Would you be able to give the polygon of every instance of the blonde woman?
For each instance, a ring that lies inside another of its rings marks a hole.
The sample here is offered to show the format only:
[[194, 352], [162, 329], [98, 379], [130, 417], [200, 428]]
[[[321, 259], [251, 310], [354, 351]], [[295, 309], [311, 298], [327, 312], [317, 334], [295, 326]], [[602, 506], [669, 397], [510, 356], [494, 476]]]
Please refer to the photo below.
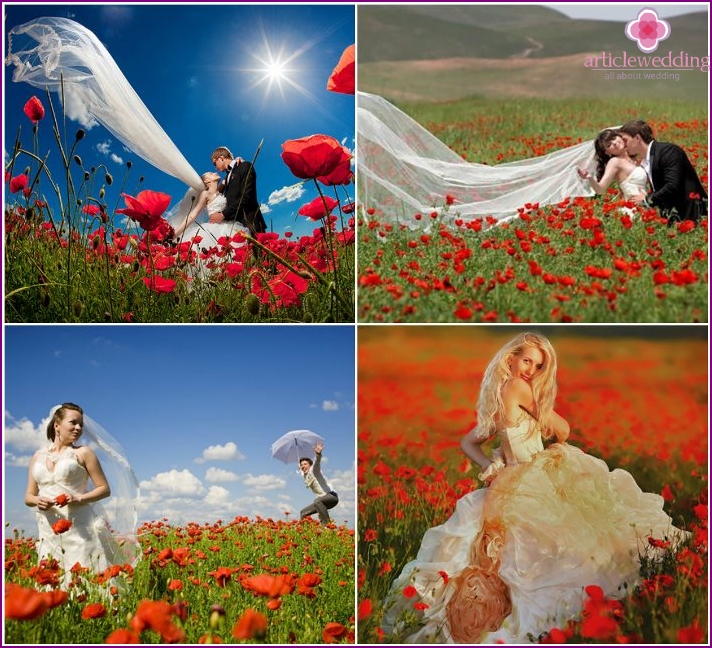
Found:
[[[426, 532], [416, 559], [408, 563], [391, 587], [382, 628], [396, 641], [417, 643], [527, 643], [581, 613], [585, 586], [598, 585], [608, 597], [623, 596], [639, 579], [639, 552], [648, 545], [647, 538], [681, 536], [664, 510], [661, 496], [642, 492], [628, 472], [618, 469], [610, 471], [605, 463], [566, 443], [570, 425], [555, 411], [557, 362], [555, 350], [544, 336], [534, 333], [521, 333], [499, 350], [485, 371], [479, 395], [477, 426], [461, 440], [462, 451], [483, 470], [478, 477], [487, 485], [460, 498], [453, 515], [445, 523]], [[488, 455], [481, 446], [493, 436], [500, 442], [496, 451]]]
[[201, 238], [200, 247], [212, 247], [225, 242], [240, 232], [248, 233], [247, 228], [235, 221], [224, 221], [216, 223], [208, 222], [201, 223], [197, 222], [198, 216], [205, 210], [209, 216], [215, 213], [221, 213], [227, 206], [227, 199], [220, 191], [219, 187], [221, 178], [217, 172], [206, 172], [201, 177], [205, 188], [198, 196], [191, 210], [185, 218], [173, 223], [175, 234], [174, 238], [179, 241], [192, 241], [197, 235]]

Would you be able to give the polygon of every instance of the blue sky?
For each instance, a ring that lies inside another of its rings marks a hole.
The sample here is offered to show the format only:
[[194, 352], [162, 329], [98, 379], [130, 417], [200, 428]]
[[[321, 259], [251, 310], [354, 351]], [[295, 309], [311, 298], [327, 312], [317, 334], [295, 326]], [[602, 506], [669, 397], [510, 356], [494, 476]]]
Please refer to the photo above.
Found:
[[[355, 122], [354, 96], [326, 91], [327, 81], [345, 48], [355, 42], [354, 5], [115, 5], [4, 5], [6, 30], [41, 16], [64, 16], [84, 25], [98, 36], [146, 106], [198, 174], [212, 170], [211, 154], [216, 146], [227, 145], [235, 155], [251, 160], [261, 140], [265, 140], [256, 164], [258, 196], [269, 228], [281, 234], [290, 229], [296, 235], [311, 234], [316, 224], [295, 213], [300, 207], [317, 196], [313, 183], [301, 186], [280, 158], [282, 142], [319, 133], [334, 137], [352, 151], [354, 146]], [[124, 192], [135, 195], [140, 175], [146, 177], [140, 188], [166, 192], [176, 201], [185, 194], [185, 184], [159, 171], [128, 150], [102, 126], [90, 130], [78, 150], [86, 168], [104, 163], [116, 181], [107, 190], [108, 207], [125, 206], [119, 195], [128, 160], [133, 164]], [[45, 102], [45, 92], [24, 83], [12, 83], [12, 68], [6, 66], [4, 80], [5, 109], [4, 113], [5, 157], [21, 124], [23, 145], [32, 146], [31, 124], [21, 109], [33, 94]], [[40, 125], [40, 152], [52, 151], [48, 164], [54, 169], [59, 155], [48, 117]], [[270, 60], [291, 59], [284, 66], [285, 79], [269, 82], [264, 65]], [[68, 127], [71, 142], [79, 124], [72, 121]]]
[[353, 326], [113, 326], [109, 325], [29, 326], [5, 326], [4, 385], [5, 396], [4, 521], [10, 534], [15, 527], [36, 536], [34, 510], [23, 505], [29, 458], [47, 439], [40, 425], [53, 405], [66, 401], [77, 403], [121, 443], [141, 485], [140, 521], [168, 518], [171, 523], [228, 521], [239, 515], [284, 518], [287, 510], [292, 518], [314, 499], [295, 469], [271, 457], [271, 443], [292, 429], [310, 429], [325, 438], [323, 473], [340, 496], [340, 504], [331, 511], [335, 522], [355, 527], [355, 331]]
[[710, 3], [685, 4], [647, 3], [643, 4], [637, 3], [604, 2], [600, 3], [565, 3], [543, 3], [542, 6], [550, 7], [574, 19], [585, 19], [611, 21], [629, 21], [635, 19], [639, 11], [645, 8], [654, 9], [661, 19], [703, 11], [707, 11]]

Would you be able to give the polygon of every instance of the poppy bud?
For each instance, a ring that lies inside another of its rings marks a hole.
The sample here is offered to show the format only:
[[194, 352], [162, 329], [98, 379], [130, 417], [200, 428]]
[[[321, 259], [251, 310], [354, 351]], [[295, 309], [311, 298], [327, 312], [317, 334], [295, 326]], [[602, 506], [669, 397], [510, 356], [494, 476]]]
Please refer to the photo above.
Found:
[[224, 608], [218, 604], [211, 605], [210, 624], [211, 628], [215, 629], [222, 621], [222, 620], [226, 615]]
[[128, 169], [130, 170], [132, 166], [132, 161], [128, 160], [126, 164]]
[[89, 180], [90, 176], [89, 172], [85, 171], [84, 176], [84, 180]]
[[100, 199], [103, 199], [105, 195], [105, 189], [103, 186], [100, 190], [99, 195]]
[[246, 301], [246, 305], [248, 312], [252, 315], [258, 315], [260, 307], [258, 297], [251, 292], [247, 297]]
[[79, 141], [84, 138], [85, 134], [86, 134], [84, 130], [82, 129], [78, 129], [77, 133], [76, 131], [75, 140], [78, 141]]
[[74, 155], [74, 157], [73, 158], [76, 164], [81, 167], [83, 166], [82, 160], [79, 155]]
[[110, 322], [111, 320], [111, 314], [107, 311], [105, 311], [104, 315], [104, 319], [106, 322]]
[[106, 173], [105, 180], [107, 184], [108, 185], [110, 186], [113, 182], [113, 177], [108, 173]]

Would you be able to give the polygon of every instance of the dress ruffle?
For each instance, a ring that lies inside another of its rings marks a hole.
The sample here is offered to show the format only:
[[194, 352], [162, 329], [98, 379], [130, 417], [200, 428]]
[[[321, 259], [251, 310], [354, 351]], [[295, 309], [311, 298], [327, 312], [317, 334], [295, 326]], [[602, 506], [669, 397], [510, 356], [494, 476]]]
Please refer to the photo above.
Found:
[[[426, 532], [417, 558], [406, 566], [392, 588], [383, 625], [386, 632], [408, 633], [405, 643], [526, 643], [577, 615], [582, 608], [585, 586], [598, 585], [608, 597], [621, 597], [639, 581], [639, 557], [650, 535], [661, 538], [680, 534], [663, 508], [663, 499], [659, 495], [643, 492], [628, 471], [617, 469], [610, 471], [606, 463], [567, 444], [553, 444], [527, 462], [506, 466], [486, 488], [476, 490], [459, 499], [454, 513], [445, 523]], [[417, 624], [402, 625], [403, 612], [412, 611], [420, 618]], [[401, 593], [408, 584], [415, 587], [419, 596], [408, 599]], [[412, 608], [416, 602], [424, 603], [422, 613]]]

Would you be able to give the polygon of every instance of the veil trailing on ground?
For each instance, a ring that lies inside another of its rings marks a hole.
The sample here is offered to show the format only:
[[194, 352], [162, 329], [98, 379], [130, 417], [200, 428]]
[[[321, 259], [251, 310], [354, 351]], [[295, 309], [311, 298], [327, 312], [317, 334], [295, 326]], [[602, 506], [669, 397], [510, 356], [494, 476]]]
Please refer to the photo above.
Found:
[[[119, 442], [97, 422], [84, 412], [82, 434], [78, 445], [86, 445], [94, 451], [98, 458], [111, 490], [111, 494], [108, 499], [91, 504], [96, 512], [105, 514], [116, 545], [113, 558], [118, 563], [135, 563], [139, 556], [140, 549], [136, 536], [136, 529], [138, 517], [137, 510], [140, 492], [137, 478]], [[49, 415], [41, 424], [40, 429], [44, 431], [60, 405], [51, 408]]]
[[57, 92], [63, 98], [66, 114], [90, 125], [100, 123], [132, 151], [160, 170], [183, 181], [192, 190], [172, 211], [173, 217], [186, 216], [198, 192], [204, 189], [202, 180], [158, 123], [125, 77], [109, 53], [94, 33], [75, 21], [58, 17], [43, 17], [12, 28], [8, 34], [7, 65], [14, 65], [13, 82], [25, 82], [39, 88]]
[[444, 206], [448, 195], [455, 199], [445, 217], [451, 220], [458, 218], [468, 221], [489, 215], [503, 222], [517, 216], [518, 210], [527, 203], [552, 204], [572, 196], [591, 196], [595, 192], [577, 174], [576, 167], [592, 168], [594, 156], [593, 141], [589, 141], [539, 157], [491, 166], [467, 162], [414, 120], [381, 97], [359, 91], [357, 96], [358, 188], [361, 205], [365, 208], [374, 208], [382, 212], [377, 217], [382, 221], [395, 221], [415, 229], [423, 228], [427, 218], [419, 221], [413, 217], [417, 212], [427, 216], [435, 208]]

